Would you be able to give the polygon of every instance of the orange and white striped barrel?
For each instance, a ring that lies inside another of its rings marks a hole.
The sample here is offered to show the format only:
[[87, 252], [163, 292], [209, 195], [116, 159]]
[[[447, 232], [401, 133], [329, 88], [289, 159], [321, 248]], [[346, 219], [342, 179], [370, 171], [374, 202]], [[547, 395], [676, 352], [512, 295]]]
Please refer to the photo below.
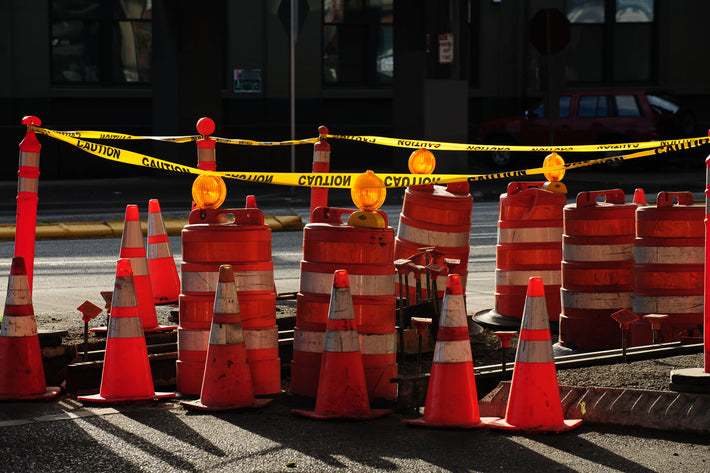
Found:
[[[460, 260], [460, 263], [453, 268], [453, 272], [460, 275], [465, 290], [468, 271], [469, 247], [472, 205], [473, 199], [469, 192], [468, 182], [449, 183], [445, 186], [435, 185], [413, 186], [406, 188], [394, 249], [395, 259], [406, 259], [420, 252], [419, 248], [434, 247], [446, 257]], [[437, 277], [438, 297], [443, 297], [446, 285], [446, 274]], [[416, 291], [416, 280], [408, 277], [410, 298], [414, 299]]]
[[500, 195], [500, 204], [497, 234], [494, 307], [490, 312], [475, 316], [476, 321], [493, 325], [515, 328], [519, 327], [525, 304], [529, 277], [541, 277], [544, 283], [545, 297], [550, 321], [558, 322], [561, 306], [560, 302], [563, 214], [563, 209], [567, 202], [566, 194], [544, 190], [544, 181], [538, 182], [509, 182], [507, 193]]
[[207, 349], [220, 264], [231, 264], [236, 282], [245, 341], [255, 395], [279, 393], [281, 389], [280, 372], [280, 360], [278, 356], [278, 329], [276, 323], [276, 295], [273, 276], [273, 263], [271, 259], [271, 230], [264, 223], [263, 213], [255, 208], [239, 209], [196, 209], [191, 212], [189, 222], [182, 232], [182, 256], [181, 273], [182, 291], [179, 298], [180, 324], [178, 335], [177, 385], [179, 393], [199, 394]]
[[303, 251], [300, 285], [297, 301], [296, 325], [294, 329], [294, 351], [291, 366], [291, 393], [316, 397], [334, 272], [344, 268], [349, 276], [354, 312], [370, 399], [380, 398], [391, 400], [396, 398], [396, 384], [390, 383], [390, 379], [397, 376], [395, 319], [396, 303], [394, 284], [395, 271], [393, 254], [394, 232], [391, 227], [381, 228], [354, 227], [341, 222], [342, 217], [357, 210], [319, 207], [314, 212], [311, 222], [304, 228]]
[[559, 324], [559, 339], [562, 346], [573, 349], [584, 350], [613, 349], [622, 346], [618, 323], [610, 316], [616, 311], [631, 307], [631, 298], [633, 290], [633, 276], [636, 203], [626, 203], [623, 189], [579, 192], [576, 203], [565, 205], [563, 215], [564, 219], [561, 300], [562, 306]]
[[[693, 195], [689, 192], [659, 192], [656, 206], [640, 207], [636, 212], [636, 225], [634, 283], [632, 299], [632, 310], [637, 314], [666, 314], [670, 316], [661, 323], [661, 340], [665, 342], [677, 341], [684, 336], [702, 336], [703, 317], [704, 265], [704, 207], [694, 205]], [[642, 319], [630, 325], [630, 346], [653, 344], [653, 336], [650, 323]]]

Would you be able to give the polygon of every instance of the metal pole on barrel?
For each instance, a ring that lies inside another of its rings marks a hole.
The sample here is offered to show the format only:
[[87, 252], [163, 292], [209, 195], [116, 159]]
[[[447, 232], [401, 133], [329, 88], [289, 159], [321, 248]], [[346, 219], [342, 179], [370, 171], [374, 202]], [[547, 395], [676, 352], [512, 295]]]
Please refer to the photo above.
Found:
[[41, 120], [34, 116], [24, 116], [21, 123], [28, 126], [25, 137], [19, 145], [20, 152], [19, 157], [17, 207], [14, 257], [23, 257], [25, 261], [30, 291], [32, 290], [34, 257], [35, 249], [39, 169], [41, 145], [38, 141], [35, 133], [29, 126], [41, 126]]

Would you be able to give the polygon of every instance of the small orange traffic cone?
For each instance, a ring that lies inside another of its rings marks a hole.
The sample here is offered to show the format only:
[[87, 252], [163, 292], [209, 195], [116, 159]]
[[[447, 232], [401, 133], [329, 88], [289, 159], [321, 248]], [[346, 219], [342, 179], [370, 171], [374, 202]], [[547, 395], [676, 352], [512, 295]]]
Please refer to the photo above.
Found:
[[156, 304], [167, 304], [177, 302], [180, 291], [180, 282], [177, 270], [158, 200], [152, 198], [149, 202], [149, 213], [147, 231], [147, 261], [150, 277], [154, 302]]
[[160, 326], [158, 323], [150, 276], [137, 205], [127, 205], [119, 257], [129, 259], [133, 270], [133, 280], [143, 331], [148, 332], [164, 331], [176, 329], [176, 326]]
[[0, 330], [0, 400], [29, 399], [48, 399], [57, 396], [60, 391], [60, 387], [47, 387], [46, 384], [36, 323], [27, 273], [23, 257], [14, 257], [12, 261], [4, 313]]
[[130, 260], [126, 257], [118, 260], [112, 303], [112, 308], [108, 331], [100, 390], [99, 394], [77, 397], [79, 401], [107, 403], [116, 403], [174, 397], [175, 393], [155, 392], [143, 330], [139, 313]]
[[231, 265], [221, 265], [214, 303], [213, 317], [211, 326], [200, 399], [193, 401], [183, 401], [182, 404], [187, 407], [211, 411], [235, 409], [246, 407], [258, 408], [267, 405], [273, 399], [255, 399], [251, 375], [247, 362], [247, 355], [233, 270]]
[[540, 432], [560, 432], [570, 430], [582, 424], [582, 419], [565, 420], [563, 416], [559, 388], [554, 360], [543, 282], [540, 277], [531, 277], [529, 281], [519, 337], [514, 368], [506, 410], [506, 417], [490, 423], [490, 427], [531, 433]]
[[325, 336], [316, 401], [315, 411], [291, 410], [294, 413], [318, 420], [341, 418], [366, 420], [381, 417], [392, 412], [386, 409], [370, 409], [368, 395], [353, 306], [348, 274], [344, 269], [335, 271]]
[[442, 306], [440, 320], [428, 388], [423, 418], [402, 420], [403, 423], [420, 426], [450, 428], [473, 428], [482, 427], [495, 418], [480, 418], [469, 334], [460, 274], [449, 274]]

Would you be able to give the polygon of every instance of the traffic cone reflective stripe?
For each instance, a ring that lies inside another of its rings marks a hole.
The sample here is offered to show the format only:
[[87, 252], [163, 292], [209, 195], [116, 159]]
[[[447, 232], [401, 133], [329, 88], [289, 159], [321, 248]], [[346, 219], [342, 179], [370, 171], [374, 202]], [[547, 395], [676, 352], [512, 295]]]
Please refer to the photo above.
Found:
[[147, 261], [152, 287], [155, 304], [173, 303], [177, 302], [180, 292], [180, 282], [167, 233], [158, 200], [153, 198], [149, 203], [147, 247]]
[[5, 306], [0, 333], [0, 400], [27, 399], [47, 399], [59, 395], [60, 387], [46, 387], [36, 322], [33, 309], [28, 277], [23, 257], [14, 257], [12, 261]]
[[235, 409], [247, 407], [263, 407], [273, 399], [255, 399], [252, 379], [247, 361], [247, 354], [232, 266], [228, 265], [220, 265], [218, 285], [216, 289], [213, 313], [200, 398], [195, 401], [185, 401], [181, 404], [187, 407], [210, 411]]
[[480, 418], [468, 328], [460, 274], [450, 274], [447, 278], [446, 290], [442, 306], [425, 406], [424, 417], [416, 419], [404, 419], [403, 423], [417, 426], [451, 428], [475, 428], [485, 426], [492, 418]]
[[506, 411], [506, 417], [490, 423], [490, 427], [527, 432], [559, 432], [569, 430], [581, 424], [582, 419], [565, 420], [563, 416], [548, 319], [542, 278], [530, 277], [516, 355], [514, 369]]
[[109, 321], [105, 354], [100, 390], [99, 394], [78, 397], [78, 401], [107, 403], [126, 402], [174, 397], [175, 393], [155, 393], [142, 323], [139, 310], [130, 260], [126, 257], [118, 260], [113, 294], [111, 316]]
[[384, 416], [392, 411], [383, 409], [370, 409], [366, 382], [348, 277], [348, 273], [344, 270], [335, 271], [325, 336], [316, 401], [315, 411], [292, 410], [293, 413], [320, 420], [339, 418], [359, 419], [363, 420]]

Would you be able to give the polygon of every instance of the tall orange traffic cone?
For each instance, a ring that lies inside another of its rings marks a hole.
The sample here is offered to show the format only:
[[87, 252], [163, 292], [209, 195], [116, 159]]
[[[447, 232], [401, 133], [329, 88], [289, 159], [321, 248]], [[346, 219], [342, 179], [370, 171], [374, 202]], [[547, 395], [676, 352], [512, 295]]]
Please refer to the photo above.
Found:
[[147, 262], [150, 275], [154, 304], [177, 303], [180, 292], [180, 282], [176, 266], [158, 200], [152, 198], [149, 202], [149, 213], [147, 229]]
[[581, 424], [581, 419], [565, 420], [563, 416], [548, 319], [543, 282], [540, 277], [530, 277], [517, 348], [516, 357], [505, 418], [489, 423], [489, 427], [533, 433], [538, 432], [560, 432], [569, 430]]
[[162, 331], [175, 329], [175, 326], [162, 326], [158, 324], [149, 270], [139, 216], [138, 206], [134, 205], [127, 205], [119, 257], [129, 259], [133, 270], [133, 280], [143, 331], [148, 332]]
[[112, 303], [112, 308], [108, 331], [100, 390], [99, 394], [78, 397], [78, 401], [114, 403], [175, 397], [175, 393], [155, 392], [143, 330], [141, 324], [130, 260], [126, 257], [118, 260]]
[[0, 330], [0, 400], [27, 399], [48, 399], [59, 395], [60, 388], [46, 386], [36, 323], [27, 273], [23, 257], [13, 257], [9, 279], [4, 313]]
[[348, 274], [344, 269], [335, 271], [325, 336], [316, 401], [315, 411], [291, 410], [294, 413], [315, 419], [325, 419], [344, 418], [365, 420], [383, 416], [392, 412], [385, 409], [370, 409], [368, 395], [353, 306]]
[[460, 274], [449, 274], [442, 306], [440, 320], [428, 388], [423, 418], [402, 420], [403, 423], [420, 426], [450, 428], [475, 428], [484, 426], [495, 418], [480, 418], [469, 334]]
[[183, 401], [182, 404], [187, 407], [211, 411], [235, 409], [246, 407], [263, 407], [273, 399], [255, 399], [251, 375], [247, 362], [247, 355], [233, 270], [231, 265], [221, 265], [214, 303], [213, 317], [211, 326], [200, 399], [193, 401]]

